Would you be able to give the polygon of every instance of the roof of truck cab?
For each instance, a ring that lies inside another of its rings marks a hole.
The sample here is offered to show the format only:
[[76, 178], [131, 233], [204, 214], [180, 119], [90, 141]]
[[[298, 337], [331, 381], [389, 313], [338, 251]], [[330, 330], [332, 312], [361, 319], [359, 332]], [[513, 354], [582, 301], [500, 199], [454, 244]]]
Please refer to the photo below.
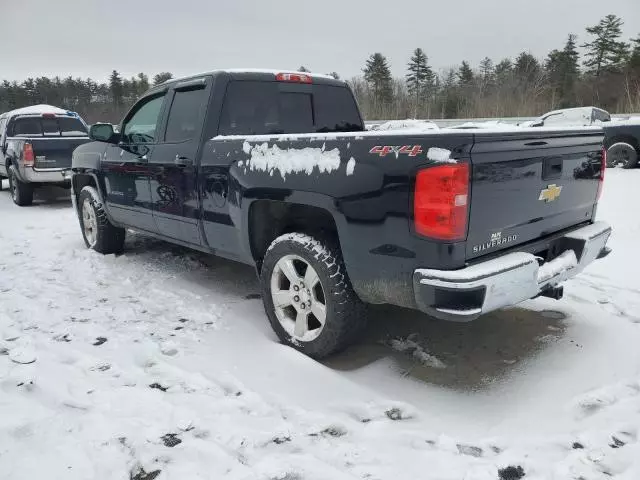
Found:
[[[151, 91], [161, 87], [169, 86], [176, 83], [183, 82], [191, 80], [195, 80], [202, 77], [216, 75], [225, 73], [236, 79], [248, 80], [252, 79], [261, 80], [275, 80], [275, 76], [280, 73], [299, 74], [309, 75], [313, 80], [320, 80], [322, 84], [330, 84], [343, 86], [347, 83], [344, 80], [336, 79], [330, 75], [311, 72], [303, 72], [286, 69], [267, 69], [245, 68], [230, 68], [228, 69], [219, 69], [183, 77], [170, 79], [163, 83], [152, 87]], [[269, 77], [273, 74], [273, 78]]]
[[0, 115], [0, 117], [13, 117], [19, 115], [38, 115], [47, 113], [51, 114], [62, 115], [67, 115], [69, 111], [57, 107], [45, 104], [40, 104], [12, 110], [4, 113]]

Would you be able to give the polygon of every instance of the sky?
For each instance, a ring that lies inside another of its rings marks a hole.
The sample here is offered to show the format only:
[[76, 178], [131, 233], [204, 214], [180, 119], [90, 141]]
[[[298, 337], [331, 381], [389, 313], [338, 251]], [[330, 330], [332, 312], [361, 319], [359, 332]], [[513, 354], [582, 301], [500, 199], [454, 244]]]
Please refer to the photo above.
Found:
[[151, 75], [161, 71], [171, 71], [176, 77], [222, 68], [251, 67], [257, 68], [296, 69], [302, 65], [319, 73], [338, 72], [344, 79], [360, 74], [367, 57], [374, 52], [380, 52], [387, 57], [394, 75], [403, 76], [413, 49], [420, 46], [427, 54], [431, 65], [438, 71], [468, 59], [475, 68], [486, 55], [497, 61], [527, 50], [542, 59], [553, 48], [562, 48], [568, 33], [576, 33], [580, 44], [588, 39], [585, 29], [610, 12], [624, 18], [624, 39], [640, 35], [640, 0], [394, 0], [325, 0], [313, 2], [302, 0], [1, 0], [0, 14], [3, 40], [0, 44], [0, 79], [19, 80], [29, 77], [60, 75], [106, 80], [114, 68], [127, 78], [141, 71]]

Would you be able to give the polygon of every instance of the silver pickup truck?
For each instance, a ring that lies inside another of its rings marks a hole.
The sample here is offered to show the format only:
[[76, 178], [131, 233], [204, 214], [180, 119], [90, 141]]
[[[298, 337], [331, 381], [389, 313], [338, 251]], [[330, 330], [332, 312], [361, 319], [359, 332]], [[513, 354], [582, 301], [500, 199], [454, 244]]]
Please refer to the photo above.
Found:
[[33, 200], [34, 188], [44, 185], [57, 185], [69, 188], [72, 153], [75, 148], [89, 141], [87, 124], [75, 113], [47, 105], [35, 105], [0, 114], [0, 190], [2, 186], [2, 179], [7, 177], [13, 202], [20, 206], [30, 205]]

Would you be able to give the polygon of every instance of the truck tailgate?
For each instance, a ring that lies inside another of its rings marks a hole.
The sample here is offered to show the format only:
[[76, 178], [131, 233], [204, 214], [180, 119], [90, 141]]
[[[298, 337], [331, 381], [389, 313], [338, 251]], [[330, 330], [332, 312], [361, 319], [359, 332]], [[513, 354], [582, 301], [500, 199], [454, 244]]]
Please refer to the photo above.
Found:
[[471, 153], [472, 168], [470, 213], [466, 252], [467, 259], [472, 259], [537, 239], [569, 227], [590, 221], [594, 215], [602, 167], [602, 147], [603, 133], [601, 129], [529, 131], [501, 133], [495, 132], [478, 132]]
[[35, 138], [33, 137], [28, 140], [32, 145], [35, 158], [35, 168], [41, 169], [50, 168], [70, 168], [73, 151], [79, 146], [90, 141], [88, 137], [53, 137]]

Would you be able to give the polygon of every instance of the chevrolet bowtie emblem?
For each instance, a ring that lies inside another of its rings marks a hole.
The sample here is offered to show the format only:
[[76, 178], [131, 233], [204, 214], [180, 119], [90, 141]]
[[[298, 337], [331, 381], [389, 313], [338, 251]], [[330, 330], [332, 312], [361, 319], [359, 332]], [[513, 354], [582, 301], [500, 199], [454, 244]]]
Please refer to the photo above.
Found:
[[539, 201], [544, 201], [547, 203], [551, 202], [557, 199], [560, 195], [563, 187], [555, 184], [547, 185], [547, 188], [541, 190], [539, 197]]

